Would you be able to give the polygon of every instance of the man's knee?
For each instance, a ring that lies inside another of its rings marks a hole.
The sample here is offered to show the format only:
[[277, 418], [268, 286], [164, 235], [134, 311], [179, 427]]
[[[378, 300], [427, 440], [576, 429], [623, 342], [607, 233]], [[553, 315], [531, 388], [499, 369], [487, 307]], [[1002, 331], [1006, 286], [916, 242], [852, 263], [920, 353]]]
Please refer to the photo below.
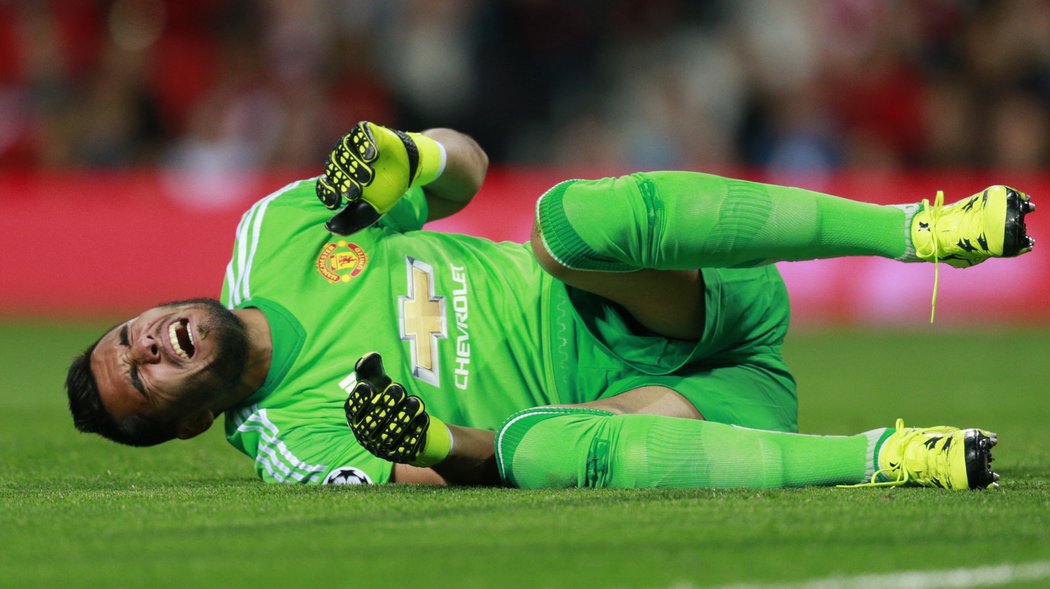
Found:
[[[628, 419], [644, 432], [651, 419], [670, 418], [704, 419], [687, 399], [672, 389], [660, 386], [646, 386], [590, 403], [567, 406], [546, 406], [523, 410], [509, 417], [496, 433], [495, 451], [500, 477], [505, 483], [518, 488], [604, 487], [611, 484], [610, 469], [624, 459], [628, 461], [644, 436], [624, 437], [617, 435]], [[624, 481], [633, 480], [635, 467], [620, 465], [617, 486], [632, 486]]]
[[537, 201], [533, 248], [537, 253], [541, 250], [552, 263], [543, 267], [556, 277], [564, 270], [627, 272], [641, 267], [631, 261], [630, 245], [635, 239], [631, 236], [648, 233], [638, 222], [645, 223], [648, 215], [638, 210], [646, 208], [640, 201], [634, 179], [628, 177], [593, 180], [571, 180], [560, 183], [550, 189]]
[[578, 487], [601, 488], [639, 488], [651, 486], [683, 486], [683, 480], [673, 468], [668, 471], [664, 460], [649, 461], [650, 451], [676, 445], [696, 432], [696, 421], [653, 415], [615, 415], [610, 412], [580, 407], [541, 407], [516, 413], [500, 428], [496, 438], [496, 454], [500, 475], [505, 483], [520, 488], [559, 488]]
[[497, 464], [502, 480], [509, 485], [520, 488], [567, 488], [588, 485], [588, 460], [592, 442], [604, 428], [605, 420], [613, 414], [601, 410], [571, 407], [538, 407], [519, 412], [511, 416], [498, 430], [495, 445]]
[[538, 218], [535, 224], [530, 241], [530, 245], [533, 252], [534, 256], [542, 269], [553, 277], [563, 282], [569, 282], [571, 278], [577, 271], [571, 269], [564, 265], [554, 258], [544, 243], [541, 232]]

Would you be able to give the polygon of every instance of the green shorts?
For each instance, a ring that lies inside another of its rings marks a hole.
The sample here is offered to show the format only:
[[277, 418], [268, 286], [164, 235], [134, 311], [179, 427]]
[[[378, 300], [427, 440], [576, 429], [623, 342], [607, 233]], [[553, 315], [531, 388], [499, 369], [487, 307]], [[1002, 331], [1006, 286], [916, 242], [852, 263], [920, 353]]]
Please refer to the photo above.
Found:
[[705, 326], [697, 341], [686, 341], [638, 333], [625, 318], [626, 311], [606, 299], [565, 286], [574, 321], [574, 362], [558, 367], [560, 396], [563, 403], [580, 403], [605, 398], [636, 388], [655, 385], [673, 389], [688, 399], [707, 420], [769, 430], [797, 432], [797, 402], [795, 382], [781, 356], [781, 347], [788, 328], [790, 313], [787, 291], [774, 265], [740, 269], [702, 268], [705, 285]]

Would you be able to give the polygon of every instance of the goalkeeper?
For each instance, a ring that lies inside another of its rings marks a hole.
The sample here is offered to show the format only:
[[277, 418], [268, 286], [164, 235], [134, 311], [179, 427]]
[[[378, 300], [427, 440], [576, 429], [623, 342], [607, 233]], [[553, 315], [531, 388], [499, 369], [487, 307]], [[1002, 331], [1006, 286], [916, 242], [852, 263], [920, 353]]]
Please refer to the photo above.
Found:
[[1023, 217], [1034, 208], [1026, 194], [998, 185], [946, 207], [940, 194], [932, 202], [880, 207], [807, 191], [688, 172], [661, 172], [559, 183], [539, 198], [533, 239], [525, 245], [420, 230], [425, 222], [460, 210], [482, 185], [488, 158], [470, 138], [446, 128], [408, 134], [364, 122], [337, 143], [320, 177], [294, 183], [256, 203], [242, 218], [220, 297], [161, 305], [111, 329], [73, 361], [66, 379], [75, 426], [125, 444], [145, 446], [198, 435], [224, 414], [227, 439], [254, 460], [257, 474], [266, 481], [314, 483], [406, 482], [510, 485], [520, 487], [776, 487], [810, 485], [922, 485], [957, 489], [991, 487], [999, 477], [989, 467], [996, 434], [979, 429], [886, 427], [851, 436], [798, 435], [795, 383], [779, 352], [789, 323], [787, 293], [772, 262], [863, 255], [965, 266], [1031, 251]]

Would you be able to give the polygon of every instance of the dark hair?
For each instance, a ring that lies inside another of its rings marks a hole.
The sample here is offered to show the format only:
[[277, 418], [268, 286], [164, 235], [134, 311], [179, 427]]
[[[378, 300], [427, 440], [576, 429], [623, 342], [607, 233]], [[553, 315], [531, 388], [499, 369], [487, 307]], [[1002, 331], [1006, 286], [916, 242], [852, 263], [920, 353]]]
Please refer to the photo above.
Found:
[[143, 447], [155, 445], [176, 438], [174, 425], [157, 419], [134, 415], [118, 421], [111, 416], [103, 405], [100, 397], [98, 385], [90, 366], [91, 356], [99, 341], [97, 340], [82, 353], [74, 358], [69, 368], [65, 384], [75, 428], [84, 433], [96, 433], [110, 440], [126, 445]]

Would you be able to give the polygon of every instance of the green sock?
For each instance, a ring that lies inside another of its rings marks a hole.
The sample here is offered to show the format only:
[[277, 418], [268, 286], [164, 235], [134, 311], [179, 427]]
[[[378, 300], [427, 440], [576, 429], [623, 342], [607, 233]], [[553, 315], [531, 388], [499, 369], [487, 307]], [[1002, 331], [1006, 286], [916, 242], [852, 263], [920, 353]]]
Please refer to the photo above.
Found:
[[886, 430], [881, 429], [854, 436], [815, 436], [757, 430], [704, 421], [649, 415], [618, 415], [593, 409], [541, 407], [518, 412], [503, 425], [497, 435], [496, 452], [500, 473], [505, 482], [520, 488], [604, 487], [613, 488], [766, 488], [861, 483], [874, 472], [876, 447]]
[[629, 271], [641, 268], [664, 269], [693, 269], [703, 267], [747, 267], [773, 262], [862, 255], [915, 260], [907, 227], [919, 205], [885, 206], [863, 203], [806, 190], [731, 179], [693, 172], [655, 172], [598, 180], [578, 180], [559, 183], [542, 196], [537, 206], [538, 225], [546, 247], [553, 257], [567, 267], [584, 270]]

